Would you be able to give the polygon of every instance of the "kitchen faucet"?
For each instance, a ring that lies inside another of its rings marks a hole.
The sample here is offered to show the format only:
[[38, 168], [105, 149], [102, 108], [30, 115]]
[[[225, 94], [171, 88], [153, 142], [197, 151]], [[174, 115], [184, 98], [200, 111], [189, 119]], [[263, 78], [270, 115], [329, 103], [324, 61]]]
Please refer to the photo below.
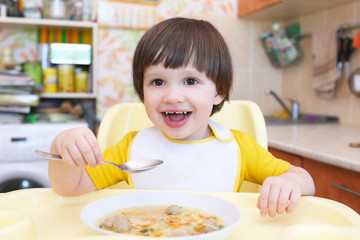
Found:
[[292, 119], [298, 119], [299, 115], [299, 102], [295, 100], [291, 99], [289, 99], [291, 102], [291, 108], [290, 110], [277, 94], [273, 91], [269, 89], [268, 89], [264, 92], [268, 95], [273, 95], [275, 98], [280, 104], [286, 112], [290, 115]]

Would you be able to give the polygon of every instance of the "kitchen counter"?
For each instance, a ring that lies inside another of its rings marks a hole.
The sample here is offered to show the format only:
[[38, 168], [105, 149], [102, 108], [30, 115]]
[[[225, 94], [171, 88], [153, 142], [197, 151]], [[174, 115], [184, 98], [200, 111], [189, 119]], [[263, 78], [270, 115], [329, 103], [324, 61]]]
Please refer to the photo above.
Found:
[[353, 142], [360, 143], [360, 127], [351, 126], [339, 124], [300, 124], [296, 125], [267, 125], [268, 142], [268, 146], [280, 150], [296, 155], [309, 158], [317, 161], [350, 170], [360, 172], [360, 147], [349, 147], [349, 143]]

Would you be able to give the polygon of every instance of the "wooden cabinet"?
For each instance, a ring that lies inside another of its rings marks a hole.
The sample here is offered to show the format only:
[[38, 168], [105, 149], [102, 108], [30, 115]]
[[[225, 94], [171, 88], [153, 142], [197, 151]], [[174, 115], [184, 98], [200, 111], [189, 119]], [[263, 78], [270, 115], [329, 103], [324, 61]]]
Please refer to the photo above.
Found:
[[241, 17], [260, 10], [270, 6], [276, 3], [282, 2], [284, 0], [239, 0], [238, 3], [238, 17]]
[[323, 197], [337, 201], [342, 203], [352, 208], [360, 214], [360, 173], [348, 170], [330, 165], [315, 161], [307, 158], [303, 158], [303, 168], [307, 170], [313, 178], [315, 184], [316, 190], [315, 196]]
[[302, 167], [308, 171], [313, 178], [316, 190], [315, 196], [331, 199], [342, 203], [350, 207], [360, 214], [360, 173], [316, 161], [315, 160], [295, 155], [271, 148], [268, 150], [275, 156], [284, 160], [288, 161], [293, 165]]
[[326, 9], [332, 8], [344, 4], [354, 2], [351, 0], [320, 0], [314, 1], [292, 0], [238, 0], [238, 17], [249, 19], [256, 19], [279, 20], [284, 20], [301, 16]]
[[269, 147], [269, 151], [276, 157], [287, 161], [291, 164], [295, 166], [302, 167], [302, 158], [298, 156], [291, 154], [275, 149]]

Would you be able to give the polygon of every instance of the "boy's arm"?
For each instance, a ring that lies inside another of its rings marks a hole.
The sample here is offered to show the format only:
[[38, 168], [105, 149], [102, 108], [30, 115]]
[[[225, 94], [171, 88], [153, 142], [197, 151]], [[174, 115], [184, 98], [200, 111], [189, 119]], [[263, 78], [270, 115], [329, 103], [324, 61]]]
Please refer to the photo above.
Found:
[[96, 187], [89, 176], [85, 168], [81, 168], [68, 165], [61, 161], [53, 160], [49, 160], [49, 176], [51, 184], [55, 192], [63, 196], [75, 196], [79, 195], [96, 190]]
[[61, 154], [63, 161], [49, 160], [49, 176], [52, 186], [57, 193], [64, 196], [73, 196], [83, 194], [97, 189], [85, 169], [87, 165], [94, 167], [103, 163], [103, 158], [96, 137], [90, 129], [86, 128], [75, 128], [66, 130], [57, 135], [53, 141], [51, 147], [51, 153]]
[[285, 212], [291, 212], [295, 209], [297, 205], [301, 195], [314, 195], [315, 191], [315, 187], [312, 178], [308, 172], [304, 168], [296, 167], [291, 165], [289, 170], [281, 175], [269, 177], [265, 179], [263, 183], [260, 195], [258, 199], [257, 206], [260, 210], [260, 214], [263, 216], [267, 216], [267, 213], [272, 217], [276, 215], [276, 213], [281, 214]]

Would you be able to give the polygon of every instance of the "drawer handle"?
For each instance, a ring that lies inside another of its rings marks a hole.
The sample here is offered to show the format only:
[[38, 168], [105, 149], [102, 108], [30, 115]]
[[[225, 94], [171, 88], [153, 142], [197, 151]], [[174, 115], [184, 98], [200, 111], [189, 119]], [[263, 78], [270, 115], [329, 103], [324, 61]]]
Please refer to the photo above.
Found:
[[25, 137], [13, 137], [9, 140], [12, 142], [26, 142], [27, 140], [27, 138]]
[[345, 185], [332, 184], [334, 185], [332, 186], [342, 190], [353, 194], [360, 197], [360, 192], [358, 192], [354, 190], [350, 189]]

